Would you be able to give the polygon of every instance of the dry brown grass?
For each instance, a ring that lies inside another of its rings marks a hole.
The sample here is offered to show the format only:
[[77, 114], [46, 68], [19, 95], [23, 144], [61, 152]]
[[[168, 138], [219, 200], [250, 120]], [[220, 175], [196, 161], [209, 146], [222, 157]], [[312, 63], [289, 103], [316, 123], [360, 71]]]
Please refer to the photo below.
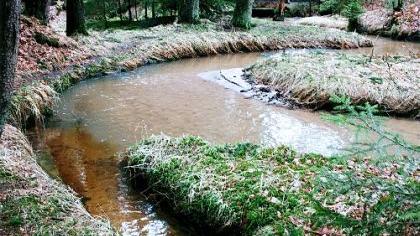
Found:
[[367, 102], [374, 104], [378, 104], [388, 112], [399, 114], [412, 114], [418, 113], [420, 106], [420, 60], [407, 58], [396, 57], [370, 58], [366, 56], [326, 52], [313, 52], [309, 53], [280, 54], [259, 62], [248, 68], [250, 79], [258, 83], [268, 85], [280, 93], [280, 95], [299, 105], [312, 108], [319, 108], [330, 103], [331, 94], [349, 96], [354, 104], [361, 104]]
[[295, 23], [302, 25], [307, 25], [323, 27], [330, 28], [334, 28], [342, 30], [346, 30], [348, 24], [348, 20], [345, 18], [338, 15], [335, 15], [331, 16], [319, 16], [305, 17], [297, 20]]
[[10, 111], [9, 122], [10, 123], [18, 127], [24, 126], [28, 119], [32, 117], [37, 121], [42, 121], [43, 117], [43, 114], [46, 109], [51, 109], [53, 105], [57, 98], [57, 94], [53, 88], [48, 85], [44, 83], [36, 83], [31, 85], [22, 87], [18, 90], [12, 98]]

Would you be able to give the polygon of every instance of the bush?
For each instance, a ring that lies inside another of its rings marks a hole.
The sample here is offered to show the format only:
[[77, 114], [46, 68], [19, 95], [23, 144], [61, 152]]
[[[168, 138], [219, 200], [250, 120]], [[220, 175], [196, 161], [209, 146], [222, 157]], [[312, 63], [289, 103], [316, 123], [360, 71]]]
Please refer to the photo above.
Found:
[[362, 4], [361, 0], [326, 0], [320, 4], [319, 11], [321, 15], [328, 14], [341, 14], [349, 18], [350, 19], [351, 18], [358, 17], [362, 12]]
[[363, 9], [359, 1], [353, 1], [346, 5], [342, 11], [342, 15], [343, 15], [349, 19], [349, 23], [348, 28], [349, 31], [353, 31], [357, 28], [358, 24], [358, 19], [363, 12]]

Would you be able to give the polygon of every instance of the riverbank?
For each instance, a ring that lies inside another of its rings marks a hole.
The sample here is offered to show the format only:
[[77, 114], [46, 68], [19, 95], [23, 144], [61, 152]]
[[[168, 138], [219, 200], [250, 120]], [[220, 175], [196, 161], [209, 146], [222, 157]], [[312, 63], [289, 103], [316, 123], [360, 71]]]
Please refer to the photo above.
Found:
[[[271, 50], [287, 48], [354, 48], [372, 45], [372, 42], [357, 34], [334, 30], [321, 31], [316, 27], [290, 27], [263, 20], [256, 20], [256, 26], [249, 32], [237, 31], [212, 23], [191, 26], [181, 25], [160, 26], [145, 30], [119, 30], [100, 32], [91, 32], [90, 36], [81, 36], [76, 41], [55, 35], [46, 28], [28, 20], [24, 21], [25, 27], [21, 28], [26, 32], [20, 42], [24, 50], [19, 52], [19, 63], [15, 87], [16, 91], [12, 99], [11, 115], [8, 122], [24, 130], [29, 121], [42, 121], [45, 114], [51, 111], [58, 94], [81, 80], [114, 72], [132, 70], [143, 65], [186, 58], [222, 54]], [[11, 152], [7, 160], [14, 160], [29, 172], [38, 173], [41, 188], [36, 196], [30, 196], [26, 208], [36, 213], [18, 225], [29, 233], [33, 231], [51, 233], [58, 229], [67, 230], [66, 226], [70, 220], [75, 225], [82, 225], [74, 228], [74, 235], [83, 232], [99, 232], [95, 229], [91, 230], [95, 222], [70, 190], [64, 196], [62, 187], [53, 187], [59, 185], [41, 170], [34, 159], [25, 158], [18, 154], [24, 146], [16, 146], [16, 152]], [[22, 210], [13, 208], [21, 198], [11, 194], [5, 205], [6, 220]], [[4, 161], [5, 176], [14, 176], [20, 174], [8, 171], [13, 168], [14, 161]], [[43, 208], [44, 201], [53, 202], [51, 206], [52, 212]], [[61, 213], [73, 211], [77, 212], [66, 219]], [[13, 132], [4, 132], [3, 138], [6, 140], [13, 136]], [[9, 192], [13, 190], [13, 184], [6, 184], [4, 191]], [[34, 182], [26, 175], [21, 175], [23, 182]], [[112, 229], [103, 227], [104, 234], [112, 232]], [[49, 191], [61, 193], [57, 195], [49, 195]], [[68, 200], [79, 212], [69, 206]], [[68, 43], [61, 43], [67, 39], [72, 41]], [[91, 226], [88, 222], [87, 218], [91, 219]], [[52, 218], [51, 222], [44, 220]], [[39, 56], [43, 60], [36, 60]], [[43, 46], [38, 49], [38, 44]], [[26, 194], [23, 199], [27, 199]]]
[[406, 2], [400, 11], [395, 11], [384, 6], [377, 6], [372, 9], [368, 9], [359, 17], [358, 24], [358, 32], [389, 37], [396, 39], [419, 41], [420, 39], [420, 11], [418, 3], [412, 3]]
[[24, 134], [14, 127], [7, 125], [1, 138], [0, 143], [0, 235], [100, 235], [114, 235], [115, 233], [109, 223], [104, 219], [98, 219], [91, 216], [85, 209], [79, 198], [76, 197], [74, 192], [63, 184], [54, 180], [37, 164], [35, 155], [30, 144], [27, 140]]
[[378, 234], [395, 234], [416, 235], [419, 231], [412, 218], [411, 214], [418, 211], [418, 177], [409, 160], [416, 157], [385, 159], [379, 162], [373, 157], [353, 158], [325, 157], [314, 154], [300, 154], [287, 147], [265, 148], [249, 143], [218, 145], [212, 145], [198, 137], [171, 138], [166, 136], [156, 136], [132, 146], [124, 155], [126, 169], [132, 178], [147, 181], [150, 190], [173, 207], [176, 213], [194, 220], [197, 225], [210, 228], [217, 233], [232, 232], [243, 235], [258, 235], [309, 234], [332, 235], [361, 234], [373, 233]]
[[258, 91], [262, 89], [268, 90], [267, 93], [274, 92], [274, 98], [285, 100], [295, 105], [316, 109], [332, 107], [332, 101], [330, 100], [333, 95], [346, 96], [350, 98], [352, 103], [361, 105], [367, 102], [379, 105], [384, 113], [388, 113], [418, 117], [420, 106], [420, 89], [419, 85], [420, 63], [418, 59], [402, 57], [374, 57], [359, 55], [351, 55], [339, 53], [314, 51], [312, 52], [279, 54], [258, 62], [246, 69], [246, 80], [253, 85], [251, 89]]
[[[223, 28], [223, 25], [209, 22], [198, 25], [176, 25], [159, 26], [148, 29], [103, 31], [99, 32], [91, 32], [89, 36], [79, 36], [77, 45], [84, 45], [82, 49], [86, 51], [85, 60], [73, 60], [76, 62], [70, 65], [62, 64], [59, 71], [52, 70], [48, 67], [44, 69], [38, 65], [34, 70], [17, 71], [18, 77], [17, 94], [25, 93], [27, 100], [35, 100], [34, 97], [40, 97], [31, 91], [38, 90], [38, 86], [48, 90], [52, 89], [56, 92], [61, 92], [81, 80], [119, 71], [128, 71], [149, 64], [188, 58], [223, 54], [247, 52], [257, 52], [290, 48], [322, 48], [345, 49], [372, 46], [372, 41], [357, 34], [334, 29], [322, 29], [312, 26], [292, 26], [267, 20], [255, 19], [256, 26], [249, 31], [238, 31]], [[20, 117], [39, 117], [40, 113], [35, 111], [43, 111], [42, 107], [20, 106], [18, 101], [11, 110], [19, 110]], [[27, 121], [12, 117], [16, 126], [21, 126]]]

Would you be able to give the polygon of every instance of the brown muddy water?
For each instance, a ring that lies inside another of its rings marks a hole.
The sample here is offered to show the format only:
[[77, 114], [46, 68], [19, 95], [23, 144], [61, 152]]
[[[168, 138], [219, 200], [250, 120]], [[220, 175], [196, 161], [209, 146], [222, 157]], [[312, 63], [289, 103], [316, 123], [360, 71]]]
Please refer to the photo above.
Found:
[[398, 41], [388, 38], [373, 36], [365, 36], [373, 41], [374, 47], [370, 48], [364, 47], [366, 48], [361, 48], [353, 50], [349, 50], [349, 52], [354, 53], [370, 55], [372, 54], [372, 50], [375, 56], [397, 56], [395, 55], [402, 56], [414, 56], [418, 58], [420, 57], [420, 42]]
[[[283, 144], [290, 145], [303, 152], [317, 152], [327, 155], [337, 152], [349, 142], [352, 133], [346, 129], [324, 121], [319, 113], [302, 110], [291, 110], [276, 106], [270, 106], [253, 99], [247, 99], [239, 93], [225, 88], [202, 76], [217, 74], [220, 70], [243, 67], [253, 63], [262, 55], [251, 53], [184, 60], [145, 67], [132, 72], [115, 74], [80, 83], [64, 93], [55, 111], [55, 115], [43, 129], [34, 130], [32, 138], [40, 154], [39, 162], [52, 174], [61, 179], [83, 197], [87, 209], [91, 214], [108, 218], [116, 229], [120, 229], [123, 235], [188, 235], [195, 234], [182, 219], [176, 219], [168, 214], [158, 204], [152, 203], [144, 196], [130, 188], [121, 176], [116, 155], [130, 144], [154, 134], [163, 133], [174, 136], [189, 134], [201, 136], [214, 143], [248, 141], [270, 146]], [[387, 122], [387, 126], [402, 133], [406, 138], [415, 143], [420, 144], [420, 133], [417, 121], [391, 119]]]

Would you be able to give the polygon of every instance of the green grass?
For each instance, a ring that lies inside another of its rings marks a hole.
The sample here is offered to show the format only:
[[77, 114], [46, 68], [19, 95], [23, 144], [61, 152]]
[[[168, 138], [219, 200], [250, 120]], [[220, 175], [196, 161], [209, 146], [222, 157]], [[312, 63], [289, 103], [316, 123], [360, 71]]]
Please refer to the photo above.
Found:
[[62, 199], [54, 197], [50, 197], [46, 199], [42, 199], [35, 195], [28, 195], [14, 198], [10, 198], [3, 202], [0, 202], [0, 228], [6, 229], [10, 232], [18, 232], [21, 227], [25, 228], [25, 232], [33, 232], [34, 235], [95, 235], [94, 229], [87, 228], [80, 228], [77, 224], [77, 220], [69, 217], [62, 203]]
[[[312, 233], [339, 232], [351, 235], [358, 234], [402, 233], [405, 227], [410, 228], [415, 220], [414, 212], [419, 212], [419, 196], [420, 185], [415, 179], [404, 171], [405, 163], [392, 160], [400, 166], [390, 171], [391, 175], [402, 182], [398, 182], [382, 173], [373, 160], [348, 159], [337, 157], [325, 157], [314, 154], [299, 154], [288, 147], [266, 148], [254, 144], [244, 143], [221, 145], [212, 145], [197, 137], [170, 138], [165, 136], [157, 136], [141, 142], [131, 147], [126, 153], [127, 167], [133, 176], [144, 175], [151, 189], [162, 196], [174, 209], [179, 214], [187, 216], [199, 225], [209, 226], [217, 232], [233, 230], [245, 235], [300, 235]], [[385, 169], [389, 167], [390, 163], [384, 163]], [[396, 190], [396, 188], [404, 190], [404, 194]], [[403, 219], [402, 214], [409, 217]]]
[[122, 29], [127, 30], [137, 30], [141, 28], [139, 22], [137, 21], [131, 21], [133, 22], [125, 21], [121, 21], [116, 18], [112, 18], [114, 19], [108, 19], [108, 21], [106, 22], [102, 20], [92, 19], [87, 20], [86, 24], [86, 28], [91, 30], [95, 30], [99, 31], [108, 30]]

